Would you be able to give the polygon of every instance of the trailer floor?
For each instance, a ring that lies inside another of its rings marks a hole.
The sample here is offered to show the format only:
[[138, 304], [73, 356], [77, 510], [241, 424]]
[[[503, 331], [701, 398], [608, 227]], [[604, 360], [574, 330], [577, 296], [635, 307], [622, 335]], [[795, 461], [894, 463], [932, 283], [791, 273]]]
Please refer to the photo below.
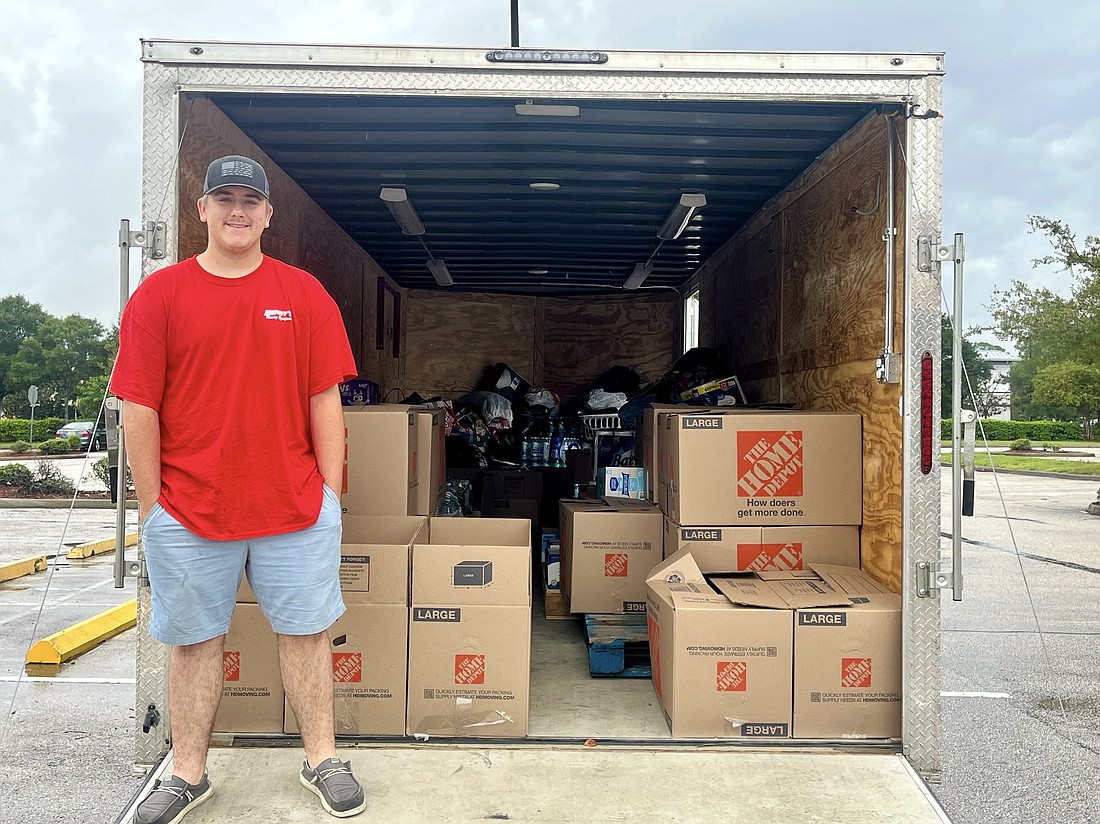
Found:
[[[362, 819], [390, 824], [465, 824], [490, 820], [592, 824], [649, 821], [773, 824], [816, 821], [831, 824], [935, 824], [943, 820], [921, 786], [913, 779], [899, 755], [882, 755], [644, 750], [505, 748], [400, 745], [343, 751], [366, 787], [369, 803]], [[237, 748], [212, 750], [208, 766], [217, 790], [211, 799], [188, 816], [188, 824], [270, 821], [287, 822], [331, 822], [315, 797], [297, 782], [303, 752], [296, 749]]]

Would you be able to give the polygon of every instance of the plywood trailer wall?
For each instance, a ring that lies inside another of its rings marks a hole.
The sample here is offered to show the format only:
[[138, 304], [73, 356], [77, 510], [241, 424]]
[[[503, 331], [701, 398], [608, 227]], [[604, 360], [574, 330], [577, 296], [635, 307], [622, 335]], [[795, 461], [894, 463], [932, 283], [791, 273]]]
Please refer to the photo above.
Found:
[[502, 361], [535, 386], [551, 388], [564, 400], [579, 395], [611, 366], [622, 365], [635, 369], [645, 381], [661, 376], [679, 355], [679, 298], [672, 294], [626, 296], [614, 298], [555, 298], [467, 293], [429, 290], [408, 290], [405, 305], [406, 322], [404, 368], [405, 390], [427, 395], [439, 394], [451, 398], [473, 390], [487, 368]]
[[186, 127], [180, 153], [180, 202], [178, 256], [180, 260], [201, 252], [206, 246], [206, 228], [198, 219], [195, 203], [201, 195], [206, 168], [212, 159], [228, 154], [241, 154], [253, 157], [262, 163], [270, 179], [274, 212], [270, 228], [265, 232], [262, 243], [264, 252], [313, 273], [339, 304], [361, 378], [377, 381], [384, 389], [400, 386], [402, 359], [393, 352], [393, 325], [395, 321], [392, 307], [385, 310], [386, 331], [383, 351], [376, 348], [377, 278], [384, 277], [393, 289], [401, 293], [396, 284], [387, 277], [379, 265], [328, 216], [289, 176], [285, 173], [208, 99], [186, 97], [181, 101], [180, 122]]
[[[887, 124], [883, 116], [874, 116], [862, 123], [764, 209], [705, 265], [693, 280], [701, 295], [701, 345], [717, 345], [741, 379], [751, 400], [792, 402], [805, 409], [857, 412], [864, 418], [864, 504], [861, 549], [864, 570], [895, 590], [900, 592], [902, 565], [902, 421], [899, 414], [900, 384], [879, 384], [874, 370], [884, 342]], [[904, 283], [900, 239], [895, 246], [895, 351], [901, 351]], [[903, 238], [904, 167], [900, 153], [895, 153], [895, 192], [898, 238]], [[875, 212], [866, 216], [853, 210]]]

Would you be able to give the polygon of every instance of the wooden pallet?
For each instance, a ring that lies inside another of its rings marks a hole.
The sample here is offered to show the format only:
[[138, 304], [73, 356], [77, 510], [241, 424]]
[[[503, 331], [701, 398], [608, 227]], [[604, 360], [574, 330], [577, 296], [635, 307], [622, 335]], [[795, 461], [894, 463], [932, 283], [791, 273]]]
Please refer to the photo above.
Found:
[[628, 677], [649, 678], [652, 674], [649, 654], [648, 631], [645, 615], [618, 615], [586, 614], [584, 624], [589, 657], [590, 673], [593, 677]]

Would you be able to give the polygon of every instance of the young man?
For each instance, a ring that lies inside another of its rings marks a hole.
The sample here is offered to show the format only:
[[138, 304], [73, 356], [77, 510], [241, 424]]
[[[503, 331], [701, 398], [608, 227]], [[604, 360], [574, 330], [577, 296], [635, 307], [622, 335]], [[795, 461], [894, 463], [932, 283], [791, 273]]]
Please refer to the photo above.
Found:
[[306, 759], [299, 779], [333, 816], [347, 817], [365, 809], [364, 791], [335, 750], [331, 661], [326, 629], [345, 611], [339, 588], [341, 513], [338, 492], [343, 460], [343, 418], [337, 384], [357, 374], [339, 308], [310, 274], [262, 254], [259, 242], [272, 217], [268, 179], [258, 162], [232, 155], [211, 162], [197, 210], [209, 233], [205, 252], [149, 275], [135, 292], [121, 319], [119, 352], [110, 388], [123, 401], [126, 444], [136, 490], [152, 599], [150, 635], [170, 646], [169, 705], [172, 726], [173, 774], [159, 784], [137, 810], [138, 824], [174, 823], [213, 793], [204, 765], [222, 690], [224, 641], [243, 573], [278, 637], [282, 681], [301, 730]]

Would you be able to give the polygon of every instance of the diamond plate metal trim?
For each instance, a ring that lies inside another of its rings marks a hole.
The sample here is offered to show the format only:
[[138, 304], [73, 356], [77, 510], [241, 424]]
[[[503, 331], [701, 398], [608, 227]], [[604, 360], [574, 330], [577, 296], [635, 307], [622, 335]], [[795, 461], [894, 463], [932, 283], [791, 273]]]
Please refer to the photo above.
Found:
[[180, 85], [186, 90], [247, 92], [306, 91], [376, 94], [421, 92], [427, 94], [448, 93], [467, 96], [565, 96], [576, 95], [630, 98], [721, 99], [810, 99], [822, 102], [829, 100], [899, 100], [908, 97], [911, 80], [904, 78], [741, 76], [714, 74], [699, 77], [680, 74], [617, 74], [609, 72], [561, 72], [547, 73], [449, 70], [393, 71], [364, 68], [319, 70], [267, 69], [185, 65], [177, 67]]
[[[176, 187], [178, 101], [176, 72], [172, 68], [155, 64], [145, 64], [143, 98], [142, 225], [148, 220], [167, 220], [167, 255], [163, 261], [154, 261], [147, 255], [142, 255], [142, 277], [163, 266], [175, 261], [177, 248]], [[134, 761], [136, 766], [148, 768], [158, 763], [167, 752], [170, 726], [168, 715], [168, 648], [147, 634], [151, 609], [151, 594], [148, 586], [139, 579], [137, 597], [138, 608], [137, 628]], [[147, 734], [142, 731], [143, 716], [151, 703], [161, 711], [161, 723]], [[143, 548], [139, 543], [138, 552], [142, 558]]]
[[[168, 740], [170, 736], [170, 722], [168, 710], [168, 660], [169, 648], [154, 639], [147, 633], [151, 611], [151, 594], [149, 586], [139, 586], [137, 600], [137, 626], [138, 630], [136, 656], [135, 732], [134, 762], [136, 767], [150, 769], [156, 765], [168, 751]], [[142, 725], [146, 710], [153, 703], [161, 713], [161, 721], [147, 733], [143, 732]]]
[[[932, 353], [934, 365], [934, 408], [939, 409], [940, 331], [940, 272], [922, 273], [917, 270], [917, 236], [941, 231], [942, 121], [908, 119], [906, 153], [908, 164], [905, 233], [905, 391], [903, 527], [903, 751], [917, 770], [930, 782], [940, 779], [941, 689], [940, 603], [937, 596], [922, 599], [916, 596], [915, 565], [918, 560], [936, 560], [940, 551], [940, 473], [937, 466], [928, 476], [921, 473], [920, 438], [921, 357], [926, 350]], [[937, 76], [913, 83], [913, 97], [922, 106], [940, 110], [943, 81]]]

